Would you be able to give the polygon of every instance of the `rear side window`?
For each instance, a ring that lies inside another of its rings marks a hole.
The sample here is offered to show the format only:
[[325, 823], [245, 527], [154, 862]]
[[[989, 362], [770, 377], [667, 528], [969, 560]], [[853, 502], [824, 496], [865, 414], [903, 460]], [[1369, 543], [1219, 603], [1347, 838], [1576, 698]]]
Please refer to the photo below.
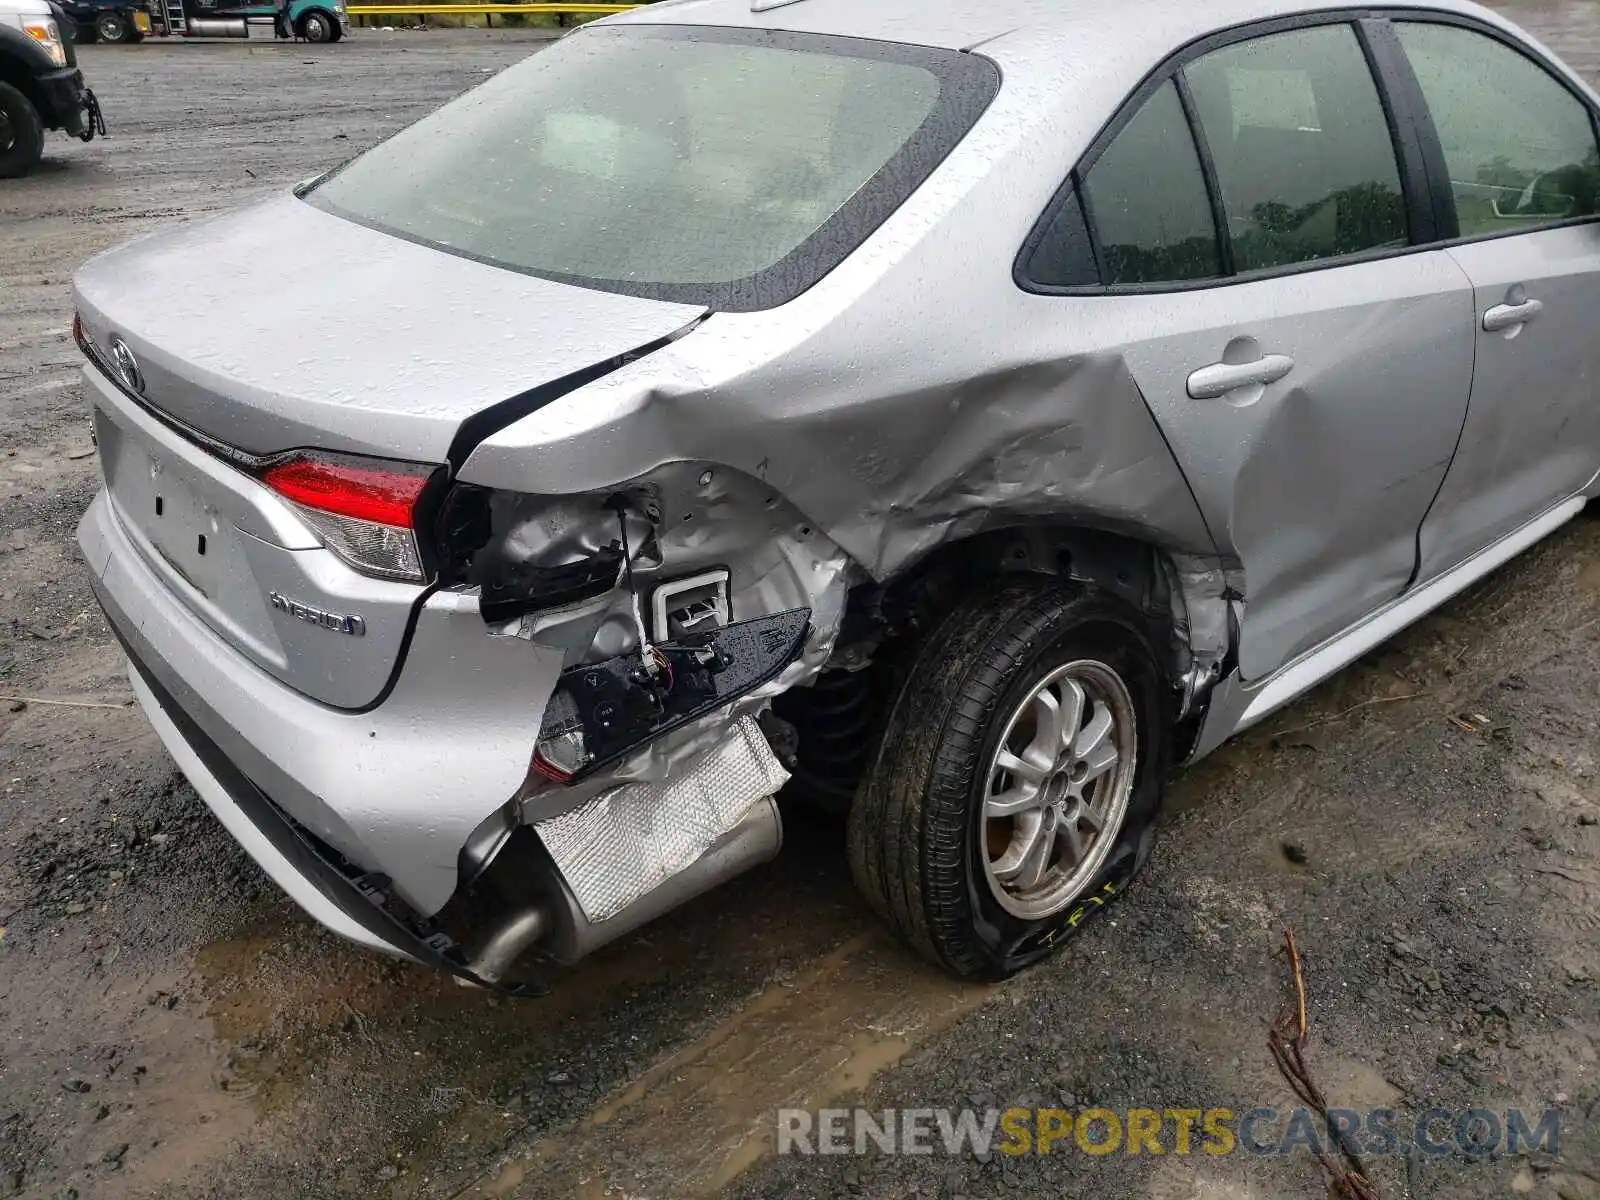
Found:
[[1034, 283], [1047, 288], [1078, 287], [1099, 284], [1100, 278], [1079, 194], [1074, 190], [1068, 193], [1047, 225], [1026, 263], [1025, 276]]
[[1183, 69], [1215, 169], [1237, 271], [1249, 271], [1404, 245], [1408, 239], [1399, 167], [1377, 88], [1352, 26], [1329, 25], [1271, 35], [1231, 45], [1201, 57]]
[[1394, 26], [1419, 83], [1441, 143], [1462, 236], [1475, 236], [1595, 214], [1600, 160], [1589, 109], [1539, 64], [1484, 34], [1454, 26], [1401, 21]]
[[798, 295], [832, 269], [910, 195], [970, 128], [998, 90], [998, 70], [980, 56], [901, 44], [797, 34], [667, 25], [586, 29], [517, 65], [359, 157], [304, 196], [308, 203], [364, 225], [494, 265], [591, 287], [736, 311], [773, 307]]
[[1100, 245], [1102, 281], [1107, 284], [1151, 283], [1202, 279], [1222, 273], [1217, 238], [1200, 159], [1174, 83], [1168, 82], [1153, 93], [1089, 169], [1083, 190]]

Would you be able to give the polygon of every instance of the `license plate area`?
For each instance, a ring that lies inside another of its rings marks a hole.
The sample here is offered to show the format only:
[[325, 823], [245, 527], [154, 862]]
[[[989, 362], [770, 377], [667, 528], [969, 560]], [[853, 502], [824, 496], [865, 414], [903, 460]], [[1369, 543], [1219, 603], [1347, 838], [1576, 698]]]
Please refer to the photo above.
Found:
[[137, 435], [115, 424], [97, 409], [96, 428], [108, 488], [123, 523], [139, 536], [158, 563], [211, 603], [223, 602], [223, 585], [235, 577], [239, 532], [203, 496], [204, 479], [196, 477], [180, 460], [144, 443]]

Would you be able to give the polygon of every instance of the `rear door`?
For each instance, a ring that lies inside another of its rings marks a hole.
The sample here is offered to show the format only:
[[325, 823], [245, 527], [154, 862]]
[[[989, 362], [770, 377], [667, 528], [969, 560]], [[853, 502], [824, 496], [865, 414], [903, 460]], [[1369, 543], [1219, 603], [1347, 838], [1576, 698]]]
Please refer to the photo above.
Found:
[[1417, 530], [1444, 476], [1464, 417], [1472, 365], [1472, 295], [1464, 273], [1445, 252], [1410, 249], [1430, 238], [1424, 189], [1401, 185], [1420, 168], [1412, 141], [1395, 139], [1362, 36], [1350, 21], [1325, 24], [1244, 32], [1214, 40], [1168, 77], [1148, 85], [1078, 171], [1078, 185], [1028, 260], [1041, 290], [1092, 292], [1072, 276], [1075, 244], [1092, 246], [1100, 289], [1070, 313], [1095, 351], [1120, 352], [1185, 472], [1216, 542], [1243, 565], [1247, 588], [1239, 667], [1246, 680], [1265, 676], [1400, 593], [1415, 571]]
[[1585, 487], [1600, 468], [1600, 223], [1597, 213], [1600, 151], [1589, 103], [1553, 71], [1498, 35], [1455, 23], [1397, 20], [1393, 26], [1420, 88], [1420, 104], [1438, 138], [1428, 144], [1444, 187], [1457, 239], [1448, 251], [1472, 280], [1476, 357], [1469, 411], [1452, 468], [1422, 530], [1420, 580], [1430, 578]]

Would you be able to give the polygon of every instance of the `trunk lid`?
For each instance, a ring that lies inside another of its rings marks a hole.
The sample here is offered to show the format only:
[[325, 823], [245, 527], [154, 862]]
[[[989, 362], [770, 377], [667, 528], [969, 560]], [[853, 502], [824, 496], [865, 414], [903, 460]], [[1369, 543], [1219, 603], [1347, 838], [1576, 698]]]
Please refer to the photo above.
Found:
[[76, 298], [86, 327], [101, 346], [114, 333], [137, 355], [149, 404], [228, 445], [257, 454], [308, 447], [440, 463], [463, 420], [521, 393], [633, 351], [679, 331], [703, 314], [703, 308], [579, 288], [483, 264], [365, 228], [287, 196], [139, 240], [91, 260], [75, 277]]
[[75, 279], [80, 318], [102, 361], [117, 339], [135, 357], [138, 399], [109, 377], [116, 369], [88, 368], [101, 463], [114, 513], [147, 566], [195, 613], [253, 664], [318, 701], [342, 708], [363, 708], [381, 697], [402, 652], [422, 586], [363, 576], [325, 548], [298, 511], [237, 465], [233, 449], [253, 456], [306, 447], [429, 463], [443, 463], [464, 422], [522, 394], [659, 342], [699, 318], [703, 309], [581, 289], [483, 265], [367, 230], [288, 198], [142, 240], [92, 261]]

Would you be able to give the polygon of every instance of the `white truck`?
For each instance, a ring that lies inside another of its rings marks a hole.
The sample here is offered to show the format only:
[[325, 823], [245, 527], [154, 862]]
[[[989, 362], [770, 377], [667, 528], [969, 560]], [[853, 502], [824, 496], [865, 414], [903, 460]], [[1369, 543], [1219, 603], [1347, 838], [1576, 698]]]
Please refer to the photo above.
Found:
[[45, 130], [58, 130], [86, 141], [105, 131], [99, 105], [92, 91], [85, 86], [72, 43], [66, 39], [56, 12], [46, 0], [0, 0], [0, 179], [20, 177], [33, 168], [42, 156]]

